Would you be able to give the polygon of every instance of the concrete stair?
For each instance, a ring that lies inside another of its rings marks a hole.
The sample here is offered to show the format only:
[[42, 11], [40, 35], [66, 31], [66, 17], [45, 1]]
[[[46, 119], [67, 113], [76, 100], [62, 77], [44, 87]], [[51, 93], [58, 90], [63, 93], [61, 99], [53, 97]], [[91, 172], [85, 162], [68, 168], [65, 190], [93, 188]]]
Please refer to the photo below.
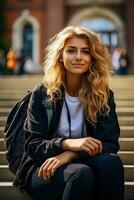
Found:
[[[125, 174], [125, 200], [134, 200], [134, 83], [134, 76], [128, 76], [126, 77], [114, 77], [110, 80], [110, 84], [115, 94], [116, 105], [117, 105], [116, 109], [118, 116], [119, 121], [121, 130], [121, 133], [119, 141], [120, 145], [120, 150], [118, 153], [123, 162], [124, 166]], [[16, 188], [12, 186], [13, 174], [9, 171], [7, 163], [5, 156], [5, 149], [3, 135], [4, 128], [8, 114], [13, 106], [27, 91], [32, 89], [35, 85], [37, 83], [42, 80], [42, 77], [38, 75], [39, 76], [25, 76], [19, 77], [15, 76], [11, 77], [4, 77], [0, 79], [0, 200], [28, 200], [30, 199], [26, 194], [22, 193]]]

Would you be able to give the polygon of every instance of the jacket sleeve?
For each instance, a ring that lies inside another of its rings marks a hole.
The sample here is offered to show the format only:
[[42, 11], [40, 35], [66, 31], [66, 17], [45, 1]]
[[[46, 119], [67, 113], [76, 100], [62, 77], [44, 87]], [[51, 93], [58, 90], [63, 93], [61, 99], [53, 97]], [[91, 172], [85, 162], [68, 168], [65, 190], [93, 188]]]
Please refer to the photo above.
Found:
[[37, 162], [40, 163], [49, 158], [56, 155], [61, 153], [63, 151], [60, 146], [60, 144], [63, 139], [64, 138], [57, 138], [47, 139], [50, 138], [47, 134], [48, 125], [48, 121], [47, 114], [46, 110], [42, 104], [42, 96], [41, 94], [42, 92], [40, 88], [42, 87], [38, 86], [33, 90], [33, 91], [31, 96], [27, 112], [27, 117], [25, 121], [24, 128], [25, 135], [26, 139], [25, 146], [25, 152]]
[[110, 107], [110, 112], [108, 114], [100, 116], [98, 119], [96, 131], [96, 134], [97, 138], [101, 140], [103, 145], [103, 153], [117, 153], [117, 152], [119, 149], [119, 145], [118, 141], [120, 133], [120, 130], [117, 116], [116, 111], [116, 106], [114, 100], [114, 95], [112, 91], [110, 90], [109, 100], [108, 103]]

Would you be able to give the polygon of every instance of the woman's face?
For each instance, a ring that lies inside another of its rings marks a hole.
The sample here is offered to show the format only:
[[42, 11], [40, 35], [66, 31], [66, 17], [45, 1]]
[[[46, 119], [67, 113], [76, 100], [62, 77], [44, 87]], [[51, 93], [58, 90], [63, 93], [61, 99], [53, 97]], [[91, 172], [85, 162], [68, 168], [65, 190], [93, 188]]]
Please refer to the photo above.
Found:
[[88, 41], [86, 38], [78, 37], [79, 36], [74, 36], [66, 42], [63, 50], [61, 59], [67, 72], [69, 72], [75, 74], [83, 74], [90, 68], [91, 64], [92, 56], [91, 58], [90, 51]]

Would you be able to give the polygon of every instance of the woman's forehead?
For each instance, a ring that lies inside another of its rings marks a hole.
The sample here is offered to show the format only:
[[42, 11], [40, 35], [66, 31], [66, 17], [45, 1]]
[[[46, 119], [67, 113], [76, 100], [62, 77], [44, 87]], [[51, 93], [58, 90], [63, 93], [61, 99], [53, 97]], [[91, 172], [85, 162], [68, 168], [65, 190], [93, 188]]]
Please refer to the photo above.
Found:
[[67, 39], [67, 40], [65, 43], [66, 48], [68, 46], [78, 46], [79, 45], [87, 47], [89, 46], [89, 41], [86, 37], [74, 35], [75, 36], [70, 37], [72, 38]]

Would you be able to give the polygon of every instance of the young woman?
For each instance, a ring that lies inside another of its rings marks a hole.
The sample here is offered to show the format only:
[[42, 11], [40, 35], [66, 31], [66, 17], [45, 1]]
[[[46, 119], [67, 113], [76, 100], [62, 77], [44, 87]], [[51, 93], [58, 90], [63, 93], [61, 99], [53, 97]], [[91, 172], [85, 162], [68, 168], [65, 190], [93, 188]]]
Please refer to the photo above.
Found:
[[[28, 107], [27, 118], [24, 125], [24, 129], [26, 137], [25, 152], [14, 183], [24, 189], [33, 199], [46, 200], [124, 200], [124, 175], [122, 162], [116, 153], [119, 149], [118, 139], [120, 131], [116, 113], [113, 92], [109, 89], [108, 80], [111, 73], [111, 59], [107, 50], [100, 40], [97, 35], [90, 30], [85, 28], [69, 26], [53, 37], [46, 51], [46, 56], [44, 69], [45, 73], [43, 82], [35, 87]], [[50, 125], [48, 127], [48, 121], [47, 109], [51, 109], [53, 114]]]

